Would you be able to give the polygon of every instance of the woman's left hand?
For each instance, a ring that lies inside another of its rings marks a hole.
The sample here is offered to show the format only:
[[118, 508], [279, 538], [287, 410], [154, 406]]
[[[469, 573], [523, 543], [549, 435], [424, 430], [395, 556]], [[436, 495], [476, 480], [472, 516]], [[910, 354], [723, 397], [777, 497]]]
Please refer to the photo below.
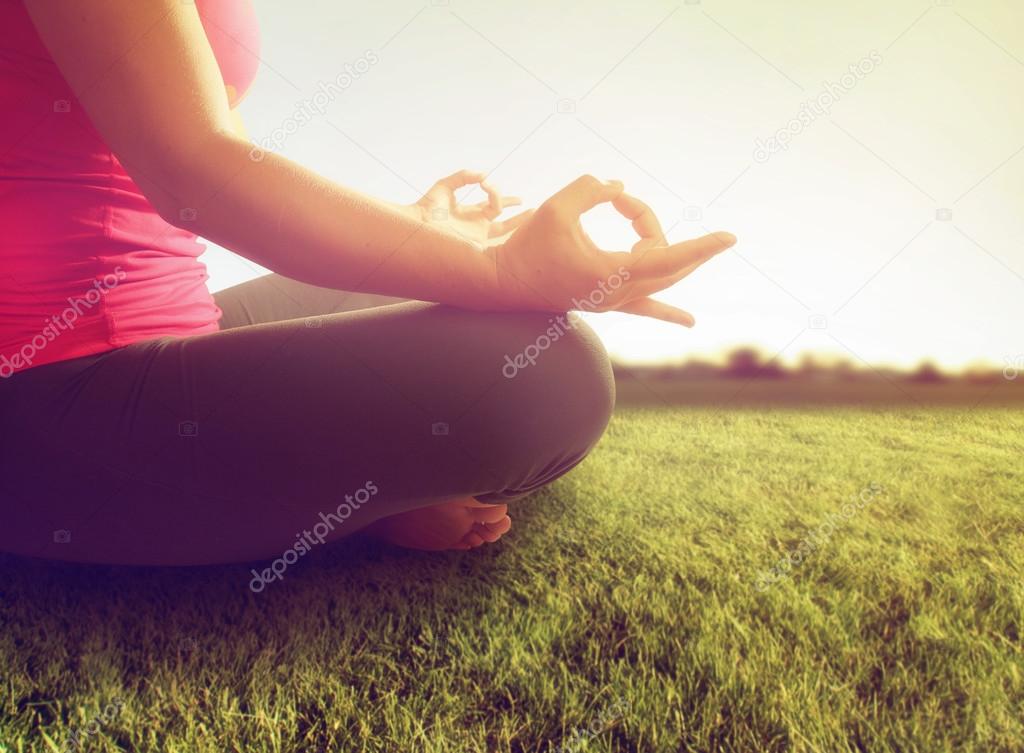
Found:
[[[440, 229], [447, 230], [482, 246], [486, 246], [505, 239], [532, 214], [533, 210], [525, 211], [505, 221], [495, 221], [507, 207], [520, 205], [522, 201], [517, 197], [504, 197], [487, 181], [484, 172], [462, 170], [436, 182], [419, 201], [407, 208], [416, 219], [433, 225]], [[455, 190], [477, 183], [487, 194], [488, 200], [474, 205], [461, 205], [456, 201]]]

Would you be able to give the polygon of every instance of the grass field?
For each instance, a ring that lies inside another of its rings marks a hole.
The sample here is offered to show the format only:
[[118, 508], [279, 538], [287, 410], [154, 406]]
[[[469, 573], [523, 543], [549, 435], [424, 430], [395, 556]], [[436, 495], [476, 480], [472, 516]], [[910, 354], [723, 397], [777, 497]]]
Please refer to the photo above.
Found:
[[0, 559], [0, 751], [56, 751], [77, 733], [85, 751], [734, 751], [1007, 752], [1024, 750], [1024, 412], [943, 408], [792, 410], [620, 408], [605, 439], [583, 466], [514, 510], [515, 527], [501, 544], [481, 552], [428, 555], [374, 547], [363, 542], [310, 555], [260, 595], [249, 592], [246, 566], [160, 571], [70, 566]]

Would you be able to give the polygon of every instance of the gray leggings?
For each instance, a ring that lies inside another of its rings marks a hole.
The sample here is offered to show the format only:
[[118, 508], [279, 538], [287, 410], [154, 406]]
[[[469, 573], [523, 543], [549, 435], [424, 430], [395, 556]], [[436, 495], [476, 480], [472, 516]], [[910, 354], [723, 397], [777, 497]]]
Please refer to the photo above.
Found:
[[444, 306], [324, 289], [272, 275], [217, 293], [224, 315], [220, 332], [186, 338], [159, 338], [95, 355], [28, 369], [0, 382], [0, 550], [65, 560], [133, 564], [202, 564], [278, 557], [302, 539], [310, 547], [346, 536], [380, 518], [425, 505], [471, 496], [485, 502], [508, 502], [553, 481], [581, 461], [602, 435], [614, 404], [614, 386], [607, 356], [593, 332], [575, 318], [539, 313], [477, 313]]

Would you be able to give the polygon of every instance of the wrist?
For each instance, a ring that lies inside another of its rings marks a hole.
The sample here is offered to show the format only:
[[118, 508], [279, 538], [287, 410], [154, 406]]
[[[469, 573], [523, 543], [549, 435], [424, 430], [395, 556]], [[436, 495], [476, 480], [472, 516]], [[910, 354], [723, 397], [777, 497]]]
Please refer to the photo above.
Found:
[[480, 254], [492, 292], [489, 309], [501, 311], [527, 310], [532, 308], [525, 296], [522, 295], [522, 283], [512, 274], [503, 268], [504, 257], [502, 243], [483, 247]]

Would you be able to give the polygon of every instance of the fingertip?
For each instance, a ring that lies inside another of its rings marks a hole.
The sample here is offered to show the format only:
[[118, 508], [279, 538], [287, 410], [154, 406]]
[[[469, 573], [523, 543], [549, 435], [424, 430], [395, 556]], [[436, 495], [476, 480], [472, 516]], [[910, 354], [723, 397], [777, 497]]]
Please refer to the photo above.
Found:
[[716, 231], [711, 234], [724, 244], [725, 249], [731, 247], [737, 243], [737, 239], [735, 235], [727, 231]]
[[696, 321], [692, 313], [683, 309], [675, 309], [677, 317], [676, 321], [684, 327], [691, 328], [695, 325]]
[[614, 205], [621, 201], [621, 197], [625, 194], [624, 183], [619, 180], [602, 181], [603, 187], [601, 193], [603, 194], [602, 201], [610, 202]]

